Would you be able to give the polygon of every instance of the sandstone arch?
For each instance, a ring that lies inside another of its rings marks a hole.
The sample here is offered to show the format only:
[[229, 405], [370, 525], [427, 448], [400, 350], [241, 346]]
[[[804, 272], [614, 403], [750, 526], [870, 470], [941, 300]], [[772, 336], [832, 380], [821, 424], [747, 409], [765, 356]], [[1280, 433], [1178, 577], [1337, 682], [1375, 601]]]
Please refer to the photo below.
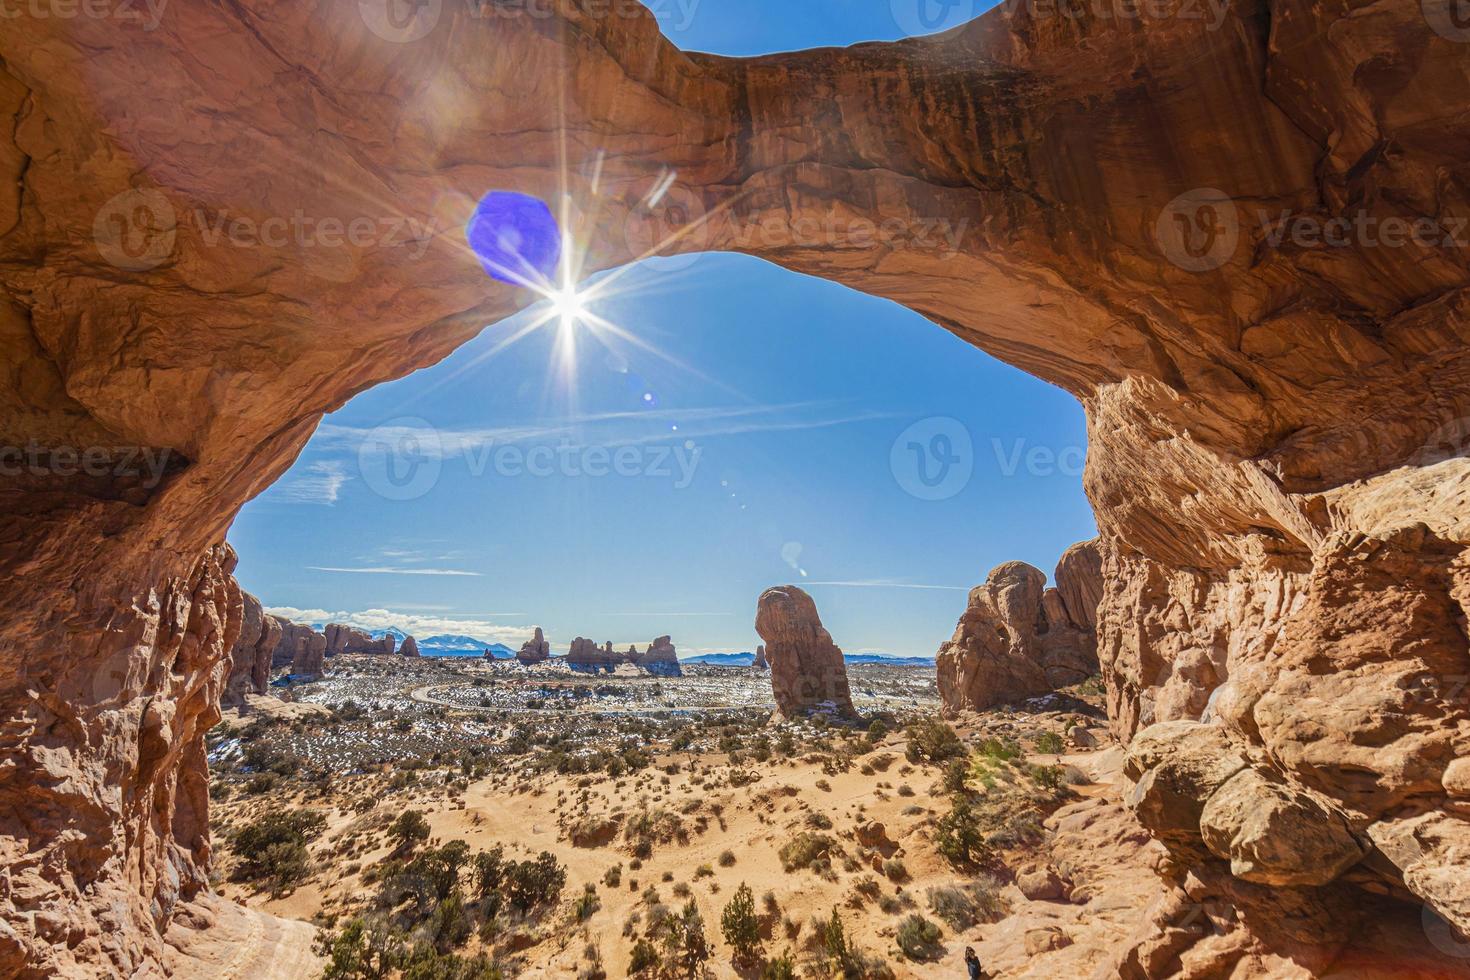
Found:
[[[235, 511], [287, 468], [322, 414], [369, 386], [434, 361], [527, 299], [488, 280], [452, 234], [433, 237], [419, 262], [386, 245], [309, 248], [290, 238], [241, 247], [215, 235], [220, 217], [463, 220], [470, 196], [496, 186], [556, 199], [564, 179], [593, 268], [626, 262], [659, 219], [636, 206], [666, 171], [677, 173], [672, 195], [694, 214], [733, 210], [686, 235], [680, 248], [738, 248], [902, 302], [1003, 359], [1074, 392], [1087, 408], [1092, 452], [1086, 479], [1108, 557], [1099, 628], [1113, 724], [1125, 735], [1155, 720], [1219, 717], [1263, 766], [1341, 803], [1384, 850], [1378, 875], [1464, 925], [1463, 821], [1447, 807], [1449, 760], [1465, 751], [1470, 710], [1448, 679], [1467, 674], [1466, 461], [1440, 445], [1470, 411], [1466, 249], [1439, 238], [1430, 246], [1273, 244], [1256, 213], [1424, 219], [1462, 228], [1470, 153], [1470, 47], [1434, 30], [1413, 0], [1356, 7], [1311, 0], [1243, 0], [1223, 20], [1087, 21], [1004, 8], [945, 38], [738, 60], [680, 53], [659, 38], [650, 18], [600, 18], [565, 0], [551, 19], [504, 16], [501, 4], [449, 4], [427, 37], [397, 44], [369, 31], [352, 0], [171, 4], [155, 26], [83, 17], [9, 20], [0, 42], [0, 343], [0, 444], [48, 449], [37, 466], [6, 469], [0, 517], [0, 865], [0, 972], [148, 968], [176, 904], [203, 886], [207, 852], [202, 744], [240, 618], [221, 541]], [[1332, 746], [1354, 752], [1367, 725], [1383, 738], [1387, 772], [1333, 763]], [[96, 477], [63, 476], [59, 450], [115, 446]], [[162, 483], [117, 474], [125, 449], [164, 459]], [[905, 247], [852, 235], [854, 223], [894, 220]], [[1332, 675], [1353, 679], [1354, 714], [1330, 712], [1339, 692], [1313, 685]], [[1312, 731], [1272, 706], [1320, 699]], [[936, 219], [964, 231], [953, 248], [915, 230]], [[783, 232], [796, 218], [815, 221], [816, 235]]]

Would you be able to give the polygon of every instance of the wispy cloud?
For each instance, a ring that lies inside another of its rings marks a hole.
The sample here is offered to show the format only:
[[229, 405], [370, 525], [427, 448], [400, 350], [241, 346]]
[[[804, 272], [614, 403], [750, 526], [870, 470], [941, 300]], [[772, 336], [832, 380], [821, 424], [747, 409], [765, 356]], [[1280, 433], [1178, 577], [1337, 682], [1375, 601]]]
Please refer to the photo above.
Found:
[[728, 612], [610, 612], [601, 614], [610, 617], [661, 618], [684, 617], [727, 617], [735, 614]]
[[308, 566], [308, 570], [333, 573], [386, 575], [423, 576], [482, 577], [482, 573], [463, 570], [427, 568], [411, 568], [387, 566], [343, 567], [316, 566]]
[[676, 439], [702, 439], [767, 432], [811, 430], [895, 417], [890, 413], [857, 408], [842, 402], [811, 401], [758, 406], [714, 406], [694, 408], [667, 408], [576, 415], [521, 425], [466, 429], [433, 427], [432, 438], [424, 439], [424, 429], [410, 426], [367, 428], [327, 423], [320, 426], [313, 440], [313, 448], [323, 451], [371, 451], [370, 439], [389, 445], [401, 440], [411, 440], [419, 456], [447, 458], [484, 453], [489, 447], [519, 444], [567, 443], [573, 446], [633, 446]]
[[420, 615], [412, 612], [377, 609], [356, 611], [313, 609], [283, 606], [266, 608], [267, 613], [301, 623], [342, 623], [369, 630], [395, 628], [420, 638], [442, 634], [465, 635], [489, 643], [503, 643], [509, 646], [518, 646], [533, 635], [533, 629], [525, 626], [512, 626], [479, 619]]
[[275, 494], [286, 502], [325, 505], [330, 506], [337, 502], [342, 486], [352, 478], [347, 475], [345, 462], [338, 460], [325, 460], [310, 464], [305, 472], [276, 487]]
[[925, 590], [956, 591], [969, 592], [971, 587], [965, 586], [926, 584], [909, 583], [890, 580], [857, 580], [853, 581], [802, 581], [802, 586], [815, 586], [853, 588], [875, 588]]

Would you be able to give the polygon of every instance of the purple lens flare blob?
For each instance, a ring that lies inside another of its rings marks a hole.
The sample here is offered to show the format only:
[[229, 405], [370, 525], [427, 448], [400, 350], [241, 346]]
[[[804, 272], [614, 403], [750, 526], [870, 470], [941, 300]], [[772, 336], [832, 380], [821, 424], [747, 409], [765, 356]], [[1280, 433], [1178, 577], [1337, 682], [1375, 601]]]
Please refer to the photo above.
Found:
[[514, 285], [545, 289], [554, 284], [561, 256], [562, 236], [556, 220], [548, 206], [538, 198], [516, 192], [491, 191], [481, 198], [466, 227], [466, 239], [491, 278]]

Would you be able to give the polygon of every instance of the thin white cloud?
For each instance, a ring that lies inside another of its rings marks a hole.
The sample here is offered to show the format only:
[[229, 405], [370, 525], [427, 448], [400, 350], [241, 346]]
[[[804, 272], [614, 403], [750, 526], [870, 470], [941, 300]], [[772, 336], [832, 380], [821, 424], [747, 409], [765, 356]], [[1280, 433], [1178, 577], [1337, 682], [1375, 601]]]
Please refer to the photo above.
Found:
[[895, 417], [890, 413], [850, 408], [839, 402], [815, 401], [759, 406], [719, 406], [677, 409], [669, 408], [586, 414], [526, 425], [467, 429], [431, 427], [429, 437], [421, 426], [389, 426], [370, 428], [323, 423], [313, 438], [313, 449], [325, 451], [367, 452], [377, 443], [385, 448], [399, 441], [412, 442], [416, 454], [428, 458], [449, 458], [482, 453], [491, 446], [564, 442], [576, 448], [594, 445], [612, 448], [683, 439], [702, 439], [767, 432], [810, 430]]
[[478, 577], [482, 577], [482, 573], [464, 570], [425, 568], [408, 568], [388, 566], [340, 567], [318, 566], [307, 566], [308, 570], [332, 573], [388, 575], [421, 576]]
[[856, 581], [804, 581], [802, 586], [814, 586], [856, 588], [882, 588], [924, 590], [958, 591], [969, 592], [971, 587], [961, 586], [907, 583], [888, 580], [860, 580]]
[[326, 460], [310, 464], [305, 473], [277, 486], [276, 495], [288, 502], [331, 506], [338, 500], [342, 486], [352, 478], [347, 475], [345, 462], [338, 460]]
[[266, 608], [266, 613], [301, 623], [342, 623], [368, 630], [395, 628], [419, 638], [448, 634], [469, 636], [487, 643], [503, 643], [508, 646], [517, 647], [534, 634], [530, 627], [513, 626], [476, 619], [419, 615], [409, 612], [378, 609], [355, 611], [312, 609], [284, 606]]
[[735, 614], [728, 612], [609, 612], [600, 614], [612, 617], [660, 618], [683, 617], [727, 617]]

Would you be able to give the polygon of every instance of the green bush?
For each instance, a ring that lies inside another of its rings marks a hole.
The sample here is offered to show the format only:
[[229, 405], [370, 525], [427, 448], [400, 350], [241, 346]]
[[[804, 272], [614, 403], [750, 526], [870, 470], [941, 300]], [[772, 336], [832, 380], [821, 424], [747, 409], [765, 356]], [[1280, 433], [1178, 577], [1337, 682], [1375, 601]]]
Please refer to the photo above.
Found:
[[836, 841], [828, 835], [808, 832], [801, 832], [782, 846], [778, 855], [785, 871], [790, 872], [810, 867], [827, 856], [836, 845]]
[[962, 884], [939, 886], [929, 889], [927, 893], [928, 906], [933, 913], [948, 924], [954, 932], [962, 932], [981, 922], [995, 922], [1003, 918], [1006, 912], [1006, 905], [1000, 894], [1000, 885], [988, 876], [982, 876], [976, 880]]
[[556, 903], [566, 882], [566, 870], [550, 852], [542, 852], [536, 859], [517, 863], [511, 866], [505, 880], [506, 895], [512, 906], [521, 911], [527, 911], [536, 907]]
[[1055, 755], [1061, 754], [1065, 749], [1065, 744], [1061, 736], [1057, 733], [1048, 731], [1043, 733], [1036, 738], [1035, 743], [1036, 752]]
[[952, 806], [950, 812], [940, 819], [935, 830], [935, 845], [940, 854], [954, 864], [962, 866], [972, 866], [980, 863], [990, 856], [978, 815], [971, 800], [962, 793], [952, 797]]
[[734, 949], [737, 960], [752, 961], [760, 946], [760, 922], [756, 914], [753, 894], [748, 885], [742, 883], [722, 912], [721, 921], [722, 932], [726, 942]]
[[656, 968], [659, 964], [659, 956], [656, 948], [647, 938], [639, 938], [632, 947], [629, 969], [630, 974], [635, 975]]
[[406, 810], [389, 826], [388, 835], [398, 849], [409, 849], [419, 842], [427, 840], [429, 833], [429, 825], [423, 813], [415, 810]]
[[955, 730], [936, 716], [915, 721], [908, 726], [905, 733], [907, 738], [906, 757], [910, 763], [926, 762], [932, 764], [937, 764], [964, 754], [966, 749]]
[[231, 847], [242, 859], [234, 874], [241, 880], [265, 880], [275, 897], [309, 875], [308, 841], [318, 835], [325, 826], [325, 817], [315, 810], [274, 811], [236, 832], [231, 839]]
[[940, 944], [941, 930], [937, 925], [917, 914], [910, 914], [900, 924], [897, 935], [897, 942], [900, 949], [907, 958], [917, 961], [935, 960], [942, 952]]

